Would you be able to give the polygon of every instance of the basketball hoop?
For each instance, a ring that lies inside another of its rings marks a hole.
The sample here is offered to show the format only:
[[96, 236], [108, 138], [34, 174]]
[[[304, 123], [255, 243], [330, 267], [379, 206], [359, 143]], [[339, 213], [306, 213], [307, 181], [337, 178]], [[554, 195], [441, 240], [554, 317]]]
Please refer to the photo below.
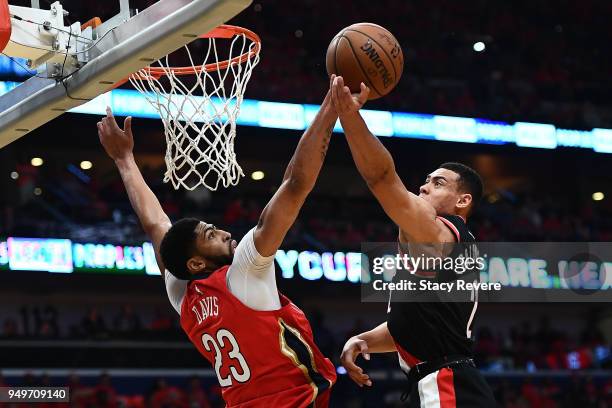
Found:
[[[170, 181], [176, 190], [181, 186], [191, 191], [201, 185], [215, 191], [221, 183], [225, 188], [236, 184], [244, 174], [236, 159], [234, 144], [236, 133], [236, 123], [245, 90], [254, 67], [258, 64], [261, 42], [257, 34], [245, 28], [228, 25], [222, 25], [198, 38], [209, 40], [202, 64], [194, 63], [193, 54], [197, 52], [190, 49], [190, 45], [183, 46], [190, 66], [171, 67], [168, 56], [157, 61], [157, 65], [144, 68], [130, 76], [130, 82], [158, 112], [164, 125], [167, 147], [165, 157], [167, 168], [164, 177], [164, 182]], [[217, 39], [231, 40], [227, 58], [220, 61]]]

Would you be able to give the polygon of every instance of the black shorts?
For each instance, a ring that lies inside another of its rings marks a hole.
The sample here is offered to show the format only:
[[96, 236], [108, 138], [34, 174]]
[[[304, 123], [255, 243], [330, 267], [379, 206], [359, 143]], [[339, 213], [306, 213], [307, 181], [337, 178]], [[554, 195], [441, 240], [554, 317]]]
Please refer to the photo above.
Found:
[[446, 367], [431, 373], [412, 385], [409, 396], [409, 407], [414, 408], [490, 408], [499, 407], [488, 384], [477, 368], [466, 365]]

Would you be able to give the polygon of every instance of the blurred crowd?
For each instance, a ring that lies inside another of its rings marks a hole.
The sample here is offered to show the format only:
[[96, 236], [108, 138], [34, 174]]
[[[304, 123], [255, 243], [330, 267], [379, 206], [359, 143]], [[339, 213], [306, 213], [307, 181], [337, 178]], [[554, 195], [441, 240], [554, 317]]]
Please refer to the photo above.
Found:
[[546, 370], [573, 370], [599, 368], [612, 368], [612, 361], [611, 350], [602, 333], [594, 323], [586, 324], [579, 336], [571, 336], [566, 332], [552, 328], [548, 318], [543, 318], [535, 329], [530, 322], [525, 321], [518, 327], [512, 327], [507, 332], [484, 326], [479, 328], [476, 337], [475, 356], [479, 366], [486, 370], [495, 371], [503, 371], [509, 369], [525, 369], [529, 371]]
[[19, 308], [18, 312], [4, 320], [1, 335], [2, 339], [75, 339], [101, 341], [108, 340], [145, 339], [153, 337], [159, 340], [170, 339], [184, 339], [176, 318], [168, 310], [161, 307], [156, 307], [151, 310], [140, 308], [136, 312], [134, 306], [127, 304], [122, 305], [115, 313], [95, 307], [88, 308], [85, 313], [80, 316], [70, 309], [59, 311], [56, 306], [50, 304], [38, 306], [23, 306]]
[[602, 383], [598, 383], [591, 377], [581, 378], [574, 375], [567, 384], [551, 377], [537, 381], [528, 377], [515, 386], [506, 381], [494, 383], [494, 392], [497, 400], [503, 408], [568, 408], [579, 407], [600, 408], [609, 407], [612, 403], [612, 380]]
[[[175, 379], [171, 382], [162, 377], [157, 379], [143, 378], [113, 378], [104, 372], [99, 378], [86, 378], [87, 384], [77, 375], [73, 374], [66, 379], [52, 378], [45, 374], [38, 376], [27, 373], [22, 377], [7, 382], [0, 374], [0, 386], [66, 386], [70, 388], [71, 403], [62, 403], [36, 404], [35, 407], [108, 408], [210, 408], [224, 407], [220, 387], [214, 384], [206, 385], [197, 377]], [[522, 379], [511, 377], [488, 377], [487, 380], [492, 387], [501, 408], [600, 408], [609, 407], [612, 402], [612, 379], [594, 378], [590, 376], [576, 375], [566, 378], [550, 376], [528, 377]], [[375, 406], [382, 408], [398, 408], [406, 405], [400, 402], [400, 396], [403, 391], [399, 382], [376, 381], [376, 385], [379, 389], [375, 400], [367, 394], [357, 392], [356, 386], [341, 374], [331, 396], [331, 406], [337, 408], [366, 408]], [[13, 408], [11, 404], [0, 403], [1, 408]], [[32, 405], [21, 403], [14, 407], [27, 408]], [[119, 383], [124, 392], [118, 389]], [[146, 391], [138, 390], [146, 387]]]
[[[526, 321], [515, 327], [504, 329], [500, 327], [477, 324], [475, 334], [475, 357], [479, 366], [485, 371], [500, 372], [511, 370], [525, 370], [529, 371], [556, 370], [612, 369], [611, 346], [599, 329], [595, 314], [589, 313], [590, 318], [576, 334], [570, 334], [557, 328], [562, 327], [563, 322], [556, 321], [554, 328], [546, 316], [537, 323]], [[152, 341], [170, 341], [185, 342], [186, 338], [178, 324], [178, 318], [169, 308], [136, 306], [125, 304], [115, 309], [92, 307], [80, 316], [68, 307], [61, 310], [52, 305], [20, 307], [18, 313], [5, 317], [0, 332], [0, 340], [85, 340], [105, 342], [113, 340]], [[340, 320], [342, 315], [325, 316], [316, 309], [308, 312], [316, 341], [323, 353], [338, 362], [339, 351], [346, 340], [352, 336], [367, 330], [375, 322], [368, 322], [350, 315], [345, 316], [347, 321], [355, 321], [348, 331], [339, 330], [329, 323], [330, 319]], [[374, 367], [382, 368], [394, 363], [382, 358], [378, 363], [372, 363]], [[78, 363], [88, 365], [87, 360]], [[130, 365], [128, 357], [124, 364]]]
[[[221, 397], [220, 386], [204, 387], [199, 377], [191, 377], [184, 386], [169, 385], [166, 379], [160, 378], [150, 382], [148, 392], [143, 394], [137, 393], [122, 393], [117, 390], [116, 385], [108, 374], [103, 374], [92, 384], [84, 384], [79, 376], [75, 374], [71, 375], [67, 381], [54, 380], [48, 375], [37, 376], [27, 373], [20, 381], [11, 383], [10, 386], [33, 387], [41, 387], [60, 386], [69, 387], [70, 395], [70, 403], [43, 403], [33, 404], [21, 403], [15, 406], [26, 408], [30, 406], [42, 407], [73, 408], [194, 408], [215, 408], [225, 406]], [[9, 382], [4, 382], [0, 372], [0, 386], [7, 386]], [[4, 404], [0, 402], [0, 408], [11, 408], [12, 404]]]
[[[58, 237], [71, 239], [77, 242], [97, 242], [122, 244], [141, 243], [146, 239], [128, 200], [122, 181], [114, 170], [105, 175], [87, 174], [74, 166], [62, 167], [33, 167], [29, 164], [20, 164], [18, 168], [19, 178], [6, 186], [8, 193], [0, 201], [0, 230], [3, 236]], [[477, 212], [470, 218], [469, 225], [479, 241], [487, 242], [504, 241], [566, 241], [571, 242], [612, 241], [612, 215], [606, 207], [599, 205], [588, 196], [581, 199], [576, 195], [553, 194], [535, 190], [529, 193], [519, 194], [506, 190], [498, 190], [490, 193], [483, 199]], [[315, 194], [306, 203], [297, 221], [286, 237], [284, 247], [293, 249], [334, 250], [358, 250], [362, 242], [394, 242], [398, 236], [396, 228], [371, 196], [353, 197]], [[262, 181], [261, 188], [250, 192], [238, 189], [220, 190], [213, 193], [203, 188], [193, 191], [171, 191], [161, 181], [161, 169], [142, 166], [143, 175], [160, 200], [164, 209], [172, 220], [190, 216], [202, 218], [239, 237], [255, 225], [263, 208], [272, 195], [272, 185]]]

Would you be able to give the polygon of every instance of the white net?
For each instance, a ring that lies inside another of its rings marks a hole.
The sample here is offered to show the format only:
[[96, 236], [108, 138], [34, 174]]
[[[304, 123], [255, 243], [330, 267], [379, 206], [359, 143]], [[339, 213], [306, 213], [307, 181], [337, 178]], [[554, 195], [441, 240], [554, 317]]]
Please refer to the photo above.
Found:
[[[168, 56], [158, 61], [155, 66], [144, 68], [130, 77], [130, 82], [158, 112], [164, 125], [167, 147], [165, 156], [166, 170], [163, 182], [171, 182], [175, 190], [182, 186], [190, 191], [202, 185], [213, 191], [221, 184], [225, 188], [237, 184], [244, 174], [238, 163], [234, 149], [236, 133], [236, 123], [245, 90], [253, 70], [259, 61], [259, 44], [242, 33], [234, 35], [232, 39], [208, 38], [199, 40], [208, 43], [203, 62], [196, 64], [192, 55], [197, 53], [195, 45], [185, 45], [184, 52], [192, 67], [170, 69]], [[226, 41], [225, 47], [220, 47], [216, 41]]]

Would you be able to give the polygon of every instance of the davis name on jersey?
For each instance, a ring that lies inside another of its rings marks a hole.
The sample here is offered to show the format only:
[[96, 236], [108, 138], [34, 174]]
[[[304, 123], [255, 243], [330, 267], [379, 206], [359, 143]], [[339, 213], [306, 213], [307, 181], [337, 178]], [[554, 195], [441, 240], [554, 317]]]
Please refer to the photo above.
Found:
[[325, 407], [328, 403], [330, 389], [336, 379], [335, 367], [319, 350], [314, 342], [311, 328], [303, 312], [287, 298], [280, 294], [281, 306], [279, 310], [259, 311], [249, 308], [229, 291], [226, 280], [228, 266], [216, 271], [206, 278], [189, 282], [181, 307], [181, 326], [202, 355], [211, 363], [217, 375], [227, 407], [238, 407], [243, 408], [268, 406], [281, 408], [314, 406]]
[[218, 302], [218, 298], [215, 296], [207, 296], [201, 299], [200, 299], [197, 305], [192, 306], [192, 310], [198, 323], [201, 324], [204, 320], [210, 316], [217, 317], [219, 313]]

